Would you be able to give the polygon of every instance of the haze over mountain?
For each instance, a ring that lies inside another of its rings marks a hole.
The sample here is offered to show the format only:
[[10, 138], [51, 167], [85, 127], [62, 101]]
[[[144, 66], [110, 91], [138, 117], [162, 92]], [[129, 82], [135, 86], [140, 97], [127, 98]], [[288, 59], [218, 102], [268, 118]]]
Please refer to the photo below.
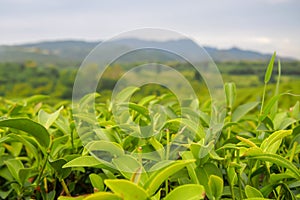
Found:
[[[92, 42], [69, 40], [64, 41], [51, 41], [11, 46], [0, 46], [0, 62], [22, 62], [28, 60], [34, 60], [38, 62], [52, 63], [67, 62], [82, 62], [84, 59], [100, 42]], [[189, 58], [196, 62], [201, 62], [204, 55], [199, 55], [199, 48], [198, 44], [191, 40], [183, 39], [164, 41], [154, 41], [131, 38], [121, 39], [114, 41], [105, 47], [105, 53], [110, 53], [112, 54], [121, 48], [124, 50], [132, 48], [147, 47], [153, 47], [170, 50], [179, 54], [184, 53], [189, 55]], [[225, 61], [260, 61], [269, 60], [272, 52], [269, 54], [263, 54], [258, 52], [240, 49], [236, 47], [228, 49], [219, 49], [212, 47], [204, 46], [204, 48], [214, 61], [222, 62]], [[137, 53], [122, 60], [125, 62], [131, 62], [136, 60], [167, 61], [171, 61], [177, 59], [174, 55], [167, 53], [163, 54], [156, 51], [149, 50]], [[296, 59], [290, 58], [281, 58], [281, 59], [290, 61]]]

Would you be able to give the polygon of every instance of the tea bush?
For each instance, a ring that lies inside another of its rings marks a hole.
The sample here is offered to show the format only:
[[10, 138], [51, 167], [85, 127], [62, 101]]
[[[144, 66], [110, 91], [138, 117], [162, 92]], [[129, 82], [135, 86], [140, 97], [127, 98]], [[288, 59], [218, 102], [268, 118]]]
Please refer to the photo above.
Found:
[[[237, 97], [234, 83], [226, 83], [224, 89], [226, 96], [225, 118], [223, 127], [217, 131], [210, 131], [211, 105], [209, 100], [201, 103], [201, 110], [196, 109], [199, 103], [196, 99], [187, 100], [184, 105], [179, 103], [173, 94], [165, 94], [158, 96], [147, 96], [136, 102], [125, 103], [139, 88], [128, 87], [120, 93], [117, 104], [110, 102], [93, 104], [94, 99], [101, 98], [100, 94], [89, 94], [71, 108], [67, 101], [51, 106], [45, 103], [47, 96], [39, 95], [17, 101], [12, 101], [4, 98], [0, 99], [0, 156], [0, 199], [7, 199], [110, 199], [138, 200], [147, 199], [156, 200], [209, 199], [300, 199], [300, 164], [299, 160], [300, 144], [300, 124], [299, 101], [288, 110], [279, 109], [278, 104], [282, 95], [290, 95], [275, 90], [271, 99], [265, 95], [266, 90], [262, 91], [262, 100], [258, 102], [250, 102], [240, 105], [235, 105]], [[275, 57], [274, 54], [266, 71], [264, 82], [266, 87], [270, 79]], [[89, 112], [75, 112], [76, 109]], [[156, 134], [147, 135], [147, 127], [149, 132]], [[95, 114], [90, 114], [91, 109]], [[126, 134], [129, 129], [130, 134]]]

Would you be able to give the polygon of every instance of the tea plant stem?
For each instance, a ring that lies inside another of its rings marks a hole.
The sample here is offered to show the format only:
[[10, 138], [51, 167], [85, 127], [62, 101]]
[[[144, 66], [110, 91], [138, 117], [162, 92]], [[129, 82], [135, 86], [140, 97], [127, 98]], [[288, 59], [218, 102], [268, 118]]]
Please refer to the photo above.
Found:
[[265, 95], [267, 86], [267, 83], [265, 83], [264, 86], [262, 99], [260, 113], [260, 117], [262, 115], [263, 111], [264, 103], [265, 99]]
[[294, 142], [292, 149], [291, 155], [289, 159], [290, 162], [292, 162], [295, 154], [296, 148], [298, 144], [297, 142]]
[[67, 196], [71, 196], [71, 195], [65, 182], [64, 179], [61, 179], [61, 183], [64, 190]]
[[[230, 184], [231, 198], [234, 200], [235, 200], [234, 188], [234, 184], [230, 183], [233, 181], [230, 181], [230, 182], [229, 186]], [[228, 168], [227, 170], [227, 175], [229, 178]]]
[[[166, 149], [167, 147], [166, 152], [166, 160], [169, 160], [170, 148], [170, 133], [169, 129], [166, 129], [166, 135], [167, 145]], [[166, 179], [165, 184], [165, 190], [167, 196], [168, 193], [168, 179]]]
[[[239, 194], [241, 199], [243, 199], [242, 188], [241, 180], [241, 176], [240, 169], [237, 169], [238, 180], [239, 190]], [[240, 164], [240, 158], [239, 157], [240, 151], [238, 148], [237, 153], [237, 164]]]
[[166, 152], [166, 160], [170, 159], [169, 158], [170, 150], [170, 133], [169, 129], [166, 129], [166, 135], [167, 145], [166, 149], [167, 147]]
[[51, 136], [50, 140], [50, 144], [46, 151], [46, 156], [45, 156], [41, 171], [40, 172], [37, 179], [37, 184], [39, 185], [41, 181], [43, 173], [44, 173], [45, 168], [48, 161], [49, 156], [52, 148], [53, 143], [52, 142], [53, 138]]
[[45, 192], [48, 193], [48, 190], [47, 179], [48, 178], [44, 177], [44, 184]]
[[40, 172], [37, 179], [37, 184], [39, 185], [44, 171], [48, 160], [49, 155], [48, 151], [47, 153], [44, 160], [41, 171]]

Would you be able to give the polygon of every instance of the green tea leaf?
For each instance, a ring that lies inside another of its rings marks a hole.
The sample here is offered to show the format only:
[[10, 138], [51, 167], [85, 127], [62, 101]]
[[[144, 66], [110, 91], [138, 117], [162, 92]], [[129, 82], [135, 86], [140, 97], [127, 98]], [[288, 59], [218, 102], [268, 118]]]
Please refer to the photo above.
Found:
[[236, 136], [237, 139], [247, 144], [251, 147], [257, 147], [258, 149], [257, 145], [250, 140], [239, 136]]
[[[292, 130], [280, 130], [278, 131], [277, 131], [273, 133], [267, 138], [263, 141], [260, 147], [263, 151], [268, 152], [268, 150], [275, 142], [280, 141], [281, 144], [281, 140], [285, 137], [292, 134]], [[273, 152], [274, 153], [277, 151]]]
[[281, 156], [276, 154], [266, 153], [259, 153], [261, 154], [254, 153], [250, 153], [248, 150], [247, 155], [251, 159], [258, 159], [258, 160], [270, 162], [280, 166], [285, 167], [285, 168], [290, 170], [295, 176], [294, 177], [298, 179], [300, 179], [300, 172], [298, 168], [291, 162]]
[[63, 179], [64, 179], [70, 175], [72, 169], [70, 168], [63, 168], [63, 166], [68, 162], [65, 159], [61, 158], [62, 159], [58, 159], [53, 161], [49, 161], [50, 165], [55, 169], [55, 172], [57, 176], [60, 180]]
[[22, 184], [22, 182], [19, 176], [19, 171], [22, 169], [24, 169], [24, 167], [23, 163], [19, 160], [13, 159], [8, 160], [4, 161], [4, 162], [7, 166], [11, 175], [13, 176], [15, 180], [19, 182], [19, 184], [23, 185]]
[[[212, 175], [208, 177], [210, 178], [209, 179], [208, 184], [211, 195], [215, 198], [213, 199], [220, 199], [222, 195], [223, 191], [223, 179], [218, 176]], [[210, 198], [209, 195], [208, 197]]]
[[0, 127], [7, 127], [16, 129], [21, 130], [30, 134], [40, 143], [41, 147], [48, 147], [50, 142], [50, 137], [48, 132], [45, 128], [45, 127], [40, 124], [35, 122], [30, 119], [24, 118], [14, 118], [16, 119], [12, 119], [2, 120], [0, 122]]
[[267, 116], [270, 112], [276, 102], [278, 102], [279, 98], [284, 94], [278, 94], [280, 95], [276, 95], [271, 98], [266, 105], [263, 110], [263, 112], [259, 119], [261, 120], [259, 121], [263, 121]]
[[29, 137], [28, 135], [28, 139], [26, 136], [22, 136], [12, 133], [10, 135], [9, 133], [9, 138], [12, 138], [20, 142], [24, 145], [25, 145], [25, 146], [29, 152], [33, 154], [33, 155], [37, 160], [38, 161], [40, 160], [40, 156], [39, 155], [38, 150], [35, 146], [34, 144], [37, 142], [34, 141], [30, 142]]
[[144, 187], [147, 191], [147, 193], [151, 196], [155, 193], [162, 183], [170, 176], [183, 168], [191, 163], [195, 162], [195, 160], [178, 160], [180, 161], [175, 161], [171, 164], [164, 168], [157, 171], [152, 174], [151, 175], [148, 180], [144, 186]]
[[81, 200], [85, 199], [85, 196], [72, 197], [66, 196], [60, 196], [59, 195], [58, 200]]
[[[103, 167], [103, 165], [104, 163], [97, 159], [93, 156], [83, 156], [74, 159], [68, 162], [64, 165], [62, 166], [63, 168], [74, 167]], [[112, 164], [111, 167], [113, 168]]]
[[133, 175], [137, 172], [138, 172], [138, 169], [143, 169], [141, 170], [140, 179], [141, 183], [144, 184], [147, 179], [148, 178], [146, 173], [145, 172], [145, 171], [141, 165], [133, 156], [129, 155], [125, 155], [112, 160], [112, 162], [124, 177], [128, 179], [131, 179]]
[[299, 113], [300, 108], [299, 110], [300, 104], [298, 100], [296, 103], [292, 108], [292, 113], [291, 114], [294, 119], [298, 119]]
[[255, 198], [259, 197], [263, 198], [264, 197], [261, 192], [257, 189], [249, 185], [247, 185], [246, 184], [245, 191], [247, 198]]
[[230, 109], [232, 108], [236, 98], [236, 87], [234, 83], [225, 83], [225, 89], [226, 97], [227, 105]]
[[268, 65], [267, 72], [266, 70], [264, 81], [266, 85], [269, 81], [271, 77], [273, 69], [275, 59], [276, 55], [276, 52], [274, 52], [272, 56]]
[[103, 179], [98, 175], [93, 173], [89, 175], [89, 177], [93, 187], [97, 189], [99, 191], [104, 191], [104, 184]]
[[259, 102], [251, 102], [249, 103], [248, 103], [238, 106], [234, 111], [232, 115], [232, 122], [237, 122], [250, 111], [253, 109], [258, 106]]
[[86, 200], [125, 200], [119, 196], [118, 195], [106, 192], [98, 192], [90, 195], [89, 195], [85, 198], [83, 199]]
[[192, 184], [188, 184], [180, 186], [177, 187], [166, 196], [164, 200], [195, 200], [204, 199], [205, 195], [205, 191], [203, 186], [202, 185]]
[[134, 93], [140, 89], [141, 88], [135, 87], [128, 87], [124, 89], [117, 94], [114, 99], [115, 99], [115, 101], [119, 103], [123, 102], [127, 102]]
[[99, 93], [90, 93], [92, 94], [88, 94], [84, 96], [84, 97], [80, 99], [79, 103], [80, 109], [83, 109], [88, 106], [93, 106], [89, 104], [93, 103], [95, 100], [95, 99], [101, 96]]
[[122, 197], [122, 199], [127, 200], [147, 200], [148, 198], [148, 196], [145, 190], [141, 187], [131, 182], [131, 181], [119, 179], [107, 179], [104, 181], [107, 186], [108, 187], [116, 194]]
[[[192, 182], [192, 183], [199, 184], [198, 178], [196, 172], [195, 173], [195, 168], [197, 167], [195, 163], [191, 163], [191, 164], [186, 166], [187, 169]], [[183, 151], [185, 152], [181, 153], [180, 154], [183, 160], [190, 160], [194, 159], [193, 154], [189, 151]]]
[[60, 111], [64, 108], [62, 107], [55, 112], [50, 114], [41, 109], [38, 114], [38, 122], [43, 125], [46, 129], [50, 129], [49, 128], [55, 121], [58, 117], [60, 113]]
[[35, 95], [30, 97], [26, 99], [25, 100], [25, 104], [27, 105], [32, 103], [36, 103], [40, 102], [49, 98], [49, 96], [45, 95]]

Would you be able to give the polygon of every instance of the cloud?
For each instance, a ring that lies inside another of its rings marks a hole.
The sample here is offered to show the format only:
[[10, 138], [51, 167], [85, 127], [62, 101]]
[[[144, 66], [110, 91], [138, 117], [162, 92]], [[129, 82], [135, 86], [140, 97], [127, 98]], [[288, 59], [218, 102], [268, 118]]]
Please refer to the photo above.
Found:
[[272, 39], [268, 37], [255, 37], [251, 39], [253, 40], [253, 41], [257, 43], [264, 44], [271, 44], [272, 43]]

